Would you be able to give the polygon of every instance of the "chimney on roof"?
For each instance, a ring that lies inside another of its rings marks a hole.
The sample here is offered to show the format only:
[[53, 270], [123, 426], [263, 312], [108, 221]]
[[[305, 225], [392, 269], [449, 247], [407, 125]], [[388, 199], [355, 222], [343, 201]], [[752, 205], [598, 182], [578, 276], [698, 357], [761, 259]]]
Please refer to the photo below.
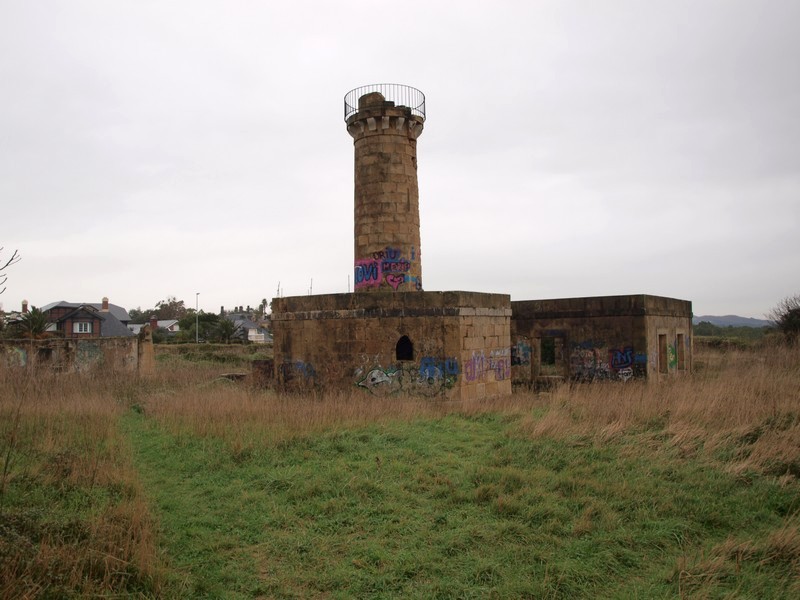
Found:
[[156, 315], [151, 315], [149, 323], [150, 323], [151, 330], [154, 331], [158, 328], [158, 323]]
[[220, 310], [220, 316], [224, 316], [225, 314], [224, 305], [221, 305]]
[[21, 311], [23, 314], [28, 312], [28, 301], [26, 300], [22, 300], [22, 307]]
[[107, 312], [109, 311], [109, 301], [108, 297], [103, 297], [102, 300], [102, 306], [101, 310]]

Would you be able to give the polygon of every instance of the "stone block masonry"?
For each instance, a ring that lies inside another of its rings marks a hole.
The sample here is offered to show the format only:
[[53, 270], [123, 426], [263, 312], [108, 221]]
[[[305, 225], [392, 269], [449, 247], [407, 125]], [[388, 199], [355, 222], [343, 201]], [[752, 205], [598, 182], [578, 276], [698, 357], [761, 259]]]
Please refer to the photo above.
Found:
[[370, 292], [390, 289], [394, 291], [422, 291], [418, 179], [417, 174], [416, 141], [423, 129], [423, 118], [412, 113], [410, 108], [387, 102], [382, 94], [375, 92], [362, 96], [359, 100], [358, 111], [347, 119], [347, 129], [354, 141], [355, 162], [354, 259], [354, 289], [358, 292]]
[[623, 380], [691, 371], [691, 302], [642, 295], [513, 302], [508, 295], [464, 292], [423, 292], [422, 279], [416, 145], [425, 119], [425, 98], [419, 90], [394, 84], [377, 84], [354, 89], [345, 96], [345, 120], [355, 148], [354, 293], [273, 299], [274, 376], [283, 389], [343, 389], [362, 394], [432, 396], [455, 399], [474, 399], [511, 393], [512, 376], [516, 383], [532, 385], [542, 377]]
[[90, 373], [103, 373], [111, 376], [115, 373], [126, 372], [144, 375], [153, 373], [155, 369], [152, 335], [146, 325], [138, 336], [125, 337], [75, 338], [52, 337], [39, 340], [0, 340], [0, 368], [33, 367], [50, 369], [59, 372]]
[[453, 399], [481, 398], [511, 393], [510, 299], [508, 295], [461, 292], [385, 292], [369, 294], [341, 294], [273, 299], [274, 352], [276, 376], [283, 388], [303, 390], [311, 388], [342, 389], [361, 394], [431, 396]]
[[540, 379], [555, 377], [580, 381], [611, 380], [627, 381], [633, 377], [655, 379], [692, 372], [692, 307], [689, 301], [639, 294], [632, 295], [524, 301], [512, 302], [513, 316], [511, 321], [512, 371], [515, 384], [532, 385]]

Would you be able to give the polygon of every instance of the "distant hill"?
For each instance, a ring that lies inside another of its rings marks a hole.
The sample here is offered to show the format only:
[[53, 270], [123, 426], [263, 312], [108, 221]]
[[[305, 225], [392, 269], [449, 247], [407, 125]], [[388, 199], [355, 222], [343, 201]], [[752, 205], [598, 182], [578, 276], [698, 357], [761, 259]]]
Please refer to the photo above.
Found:
[[695, 325], [701, 322], [707, 322], [720, 327], [751, 327], [758, 328], [772, 325], [770, 321], [762, 319], [743, 317], [734, 315], [718, 316], [705, 315], [703, 316], [693, 316], [693, 323]]

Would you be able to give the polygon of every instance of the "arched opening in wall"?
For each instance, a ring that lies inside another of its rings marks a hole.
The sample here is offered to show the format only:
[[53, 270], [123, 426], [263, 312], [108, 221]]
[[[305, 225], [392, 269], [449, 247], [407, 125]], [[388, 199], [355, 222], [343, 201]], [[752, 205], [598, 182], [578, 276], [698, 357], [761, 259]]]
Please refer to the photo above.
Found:
[[414, 359], [413, 344], [407, 335], [403, 335], [398, 341], [396, 345], [396, 360], [401, 361], [413, 361]]

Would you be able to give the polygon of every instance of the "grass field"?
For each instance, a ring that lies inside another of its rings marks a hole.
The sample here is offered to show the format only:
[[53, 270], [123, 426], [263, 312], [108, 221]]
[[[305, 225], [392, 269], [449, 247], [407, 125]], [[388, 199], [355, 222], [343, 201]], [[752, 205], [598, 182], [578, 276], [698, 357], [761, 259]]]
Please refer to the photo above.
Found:
[[696, 374], [657, 385], [638, 382], [564, 386], [542, 395], [522, 394], [484, 401], [454, 402], [378, 399], [360, 395], [284, 396], [215, 378], [229, 367], [210, 361], [191, 362], [176, 356], [159, 363], [159, 375], [146, 380], [93, 378], [14, 371], [0, 371], [0, 598], [41, 598], [783, 598], [800, 596], [800, 349], [773, 348], [696, 353]]

